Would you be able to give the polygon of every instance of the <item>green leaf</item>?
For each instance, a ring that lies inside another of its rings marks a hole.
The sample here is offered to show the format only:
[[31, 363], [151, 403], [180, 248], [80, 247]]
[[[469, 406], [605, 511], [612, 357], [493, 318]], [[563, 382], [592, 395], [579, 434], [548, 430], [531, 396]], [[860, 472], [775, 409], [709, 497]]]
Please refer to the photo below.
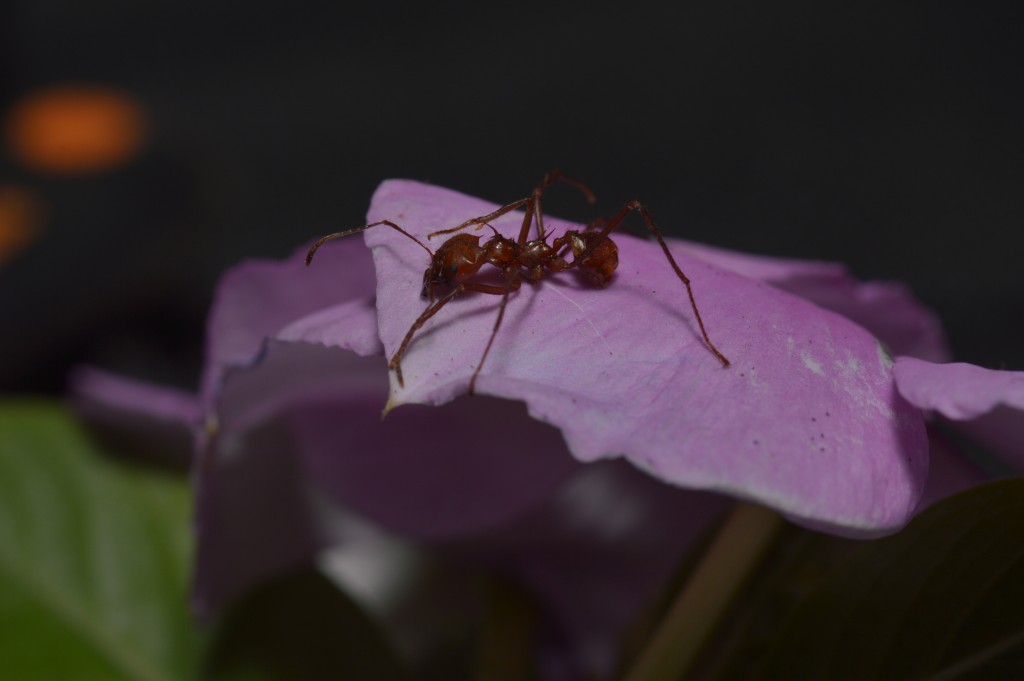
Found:
[[755, 678], [804, 679], [930, 679], [935, 680], [1024, 678], [1024, 495], [1024, 478], [992, 483], [952, 497], [926, 511], [899, 534], [867, 544], [837, 568], [797, 607], [768, 649]]
[[106, 680], [160, 681], [194, 678], [200, 644], [186, 604], [190, 505], [186, 483], [129, 468], [99, 456], [72, 418], [57, 406], [40, 402], [0, 402], [0, 677], [22, 681], [68, 679], [79, 681]]
[[325, 679], [358, 679], [362, 681], [398, 681], [410, 678], [373, 622], [337, 587], [313, 569], [309, 568], [258, 588], [229, 610], [221, 627], [210, 657], [207, 679], [219, 681], [281, 681]]

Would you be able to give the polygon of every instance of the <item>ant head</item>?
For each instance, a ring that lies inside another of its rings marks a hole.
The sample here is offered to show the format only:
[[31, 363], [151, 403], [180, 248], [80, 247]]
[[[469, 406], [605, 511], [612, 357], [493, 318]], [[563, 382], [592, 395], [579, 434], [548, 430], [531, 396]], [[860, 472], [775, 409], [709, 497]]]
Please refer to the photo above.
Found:
[[434, 287], [454, 284], [476, 273], [486, 261], [484, 248], [479, 245], [480, 235], [459, 234], [447, 240], [434, 254], [430, 265], [424, 272], [423, 295], [428, 295]]

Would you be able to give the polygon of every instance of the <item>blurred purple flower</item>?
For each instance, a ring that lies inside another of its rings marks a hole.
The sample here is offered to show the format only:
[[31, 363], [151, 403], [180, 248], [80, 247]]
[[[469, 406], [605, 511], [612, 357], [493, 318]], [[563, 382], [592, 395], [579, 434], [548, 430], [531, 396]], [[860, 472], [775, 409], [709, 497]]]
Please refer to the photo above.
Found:
[[958, 429], [986, 446], [1019, 471], [1024, 471], [1024, 372], [998, 371], [962, 363], [934, 364], [910, 357], [900, 357], [896, 362], [894, 373], [901, 394], [918, 408], [935, 412], [955, 425]]
[[[704, 346], [688, 311], [685, 291], [656, 243], [618, 234], [620, 266], [614, 285], [600, 290], [570, 276], [553, 277], [518, 290], [508, 307], [502, 327], [477, 383], [477, 392], [524, 401], [532, 416], [560, 428], [574, 457], [585, 462], [620, 456], [660, 480], [677, 486], [718, 491], [772, 505], [796, 521], [845, 535], [874, 536], [901, 528], [916, 507], [927, 472], [927, 444], [921, 414], [898, 395], [892, 379], [891, 361], [874, 336], [846, 318], [736, 272], [681, 254], [681, 265], [693, 282], [709, 333], [733, 364], [724, 369]], [[465, 296], [428, 321], [403, 358], [404, 388], [393, 377], [389, 407], [404, 403], [442, 404], [465, 391], [474, 366], [490, 335], [499, 299], [491, 295]], [[379, 336], [391, 357], [424, 304], [416, 293], [425, 267], [422, 248], [402, 234], [386, 228], [365, 233], [376, 264]], [[394, 180], [377, 190], [368, 219], [394, 219], [415, 236], [494, 210], [490, 204], [424, 184]], [[513, 234], [522, 220], [513, 214], [492, 224]], [[550, 219], [547, 227], [557, 234], [567, 226]]]
[[[666, 580], [692, 543], [721, 509], [725, 498], [688, 490], [717, 491], [771, 505], [802, 524], [845, 535], [872, 536], [895, 531], [909, 519], [921, 499], [928, 468], [928, 445], [919, 404], [893, 377], [891, 354], [947, 361], [946, 344], [937, 320], [898, 284], [857, 283], [838, 265], [746, 256], [674, 240], [671, 247], [691, 280], [710, 334], [734, 365], [724, 370], [700, 341], [682, 288], [656, 244], [618, 234], [621, 268], [607, 289], [588, 288], [567, 272], [515, 293], [473, 398], [461, 397], [493, 326], [497, 297], [469, 294], [450, 304], [417, 335], [404, 359], [405, 388], [389, 387], [386, 361], [425, 305], [419, 294], [427, 258], [418, 245], [385, 226], [365, 232], [369, 251], [355, 238], [327, 244], [311, 268], [303, 268], [304, 248], [282, 262], [246, 262], [223, 277], [209, 318], [207, 358], [198, 398], [191, 400], [85, 369], [78, 374], [75, 391], [97, 416], [129, 426], [143, 417], [164, 436], [174, 428], [195, 438], [198, 548], [194, 596], [201, 609], [212, 610], [261, 579], [354, 536], [334, 509], [352, 510], [394, 533], [433, 543], [458, 544], [463, 555], [497, 566], [539, 595], [589, 670], [607, 672], [623, 629]], [[369, 220], [392, 219], [417, 236], [491, 211], [494, 205], [436, 187], [407, 181], [388, 181], [375, 194]], [[958, 472], [933, 497], [968, 483]], [[494, 225], [510, 231], [519, 221], [510, 215]], [[380, 421], [385, 399], [394, 410]], [[985, 386], [970, 397], [984, 400]]]

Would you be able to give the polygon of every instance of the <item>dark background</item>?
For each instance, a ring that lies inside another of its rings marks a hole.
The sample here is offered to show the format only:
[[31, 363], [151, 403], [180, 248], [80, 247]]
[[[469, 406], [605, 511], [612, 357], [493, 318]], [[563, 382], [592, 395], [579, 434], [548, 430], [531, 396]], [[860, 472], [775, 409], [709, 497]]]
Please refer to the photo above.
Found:
[[[202, 354], [202, 323], [216, 277], [224, 268], [250, 257], [282, 257], [312, 237], [362, 223], [371, 192], [386, 177], [423, 179], [496, 201], [518, 199], [549, 169], [559, 168], [589, 182], [600, 198], [596, 214], [609, 214], [629, 198], [641, 198], [670, 234], [749, 252], [844, 261], [860, 278], [903, 279], [945, 320], [957, 358], [996, 368], [1024, 369], [1023, 96], [1020, 3], [934, 2], [925, 3], [713, 2], [561, 6], [524, 2], [500, 10], [492, 4], [298, 3], [234, 3], [18, 0], [0, 8], [0, 112], [43, 85], [80, 81], [113, 84], [142, 101], [151, 119], [146, 150], [119, 170], [76, 176], [47, 175], [24, 168], [6, 151], [0, 152], [0, 180], [32, 188], [46, 203], [45, 231], [28, 249], [0, 267], [0, 390], [60, 392], [68, 366], [81, 361], [192, 388]], [[581, 220], [595, 216], [572, 191], [551, 192], [550, 212]]]

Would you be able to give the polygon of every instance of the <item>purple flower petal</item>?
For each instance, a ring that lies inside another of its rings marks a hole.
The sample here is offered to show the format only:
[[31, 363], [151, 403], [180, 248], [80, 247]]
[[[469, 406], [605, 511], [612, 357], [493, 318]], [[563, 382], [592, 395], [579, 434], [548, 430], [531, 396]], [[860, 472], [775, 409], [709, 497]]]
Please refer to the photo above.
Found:
[[[556, 430], [527, 417], [521, 404], [488, 398], [463, 400], [439, 409], [412, 407], [381, 421], [380, 411], [387, 394], [387, 366], [382, 356], [360, 356], [348, 350], [367, 346], [367, 331], [377, 328], [371, 301], [357, 299], [293, 323], [280, 333], [289, 340], [270, 339], [257, 359], [226, 372], [217, 399], [218, 427], [204, 448], [198, 481], [199, 499], [196, 599], [201, 608], [213, 610], [254, 582], [310, 556], [340, 538], [324, 501], [340, 504], [403, 536], [437, 540], [464, 536], [491, 528], [541, 502], [555, 485], [578, 468]], [[494, 431], [496, 422], [518, 433], [514, 440]], [[274, 518], [256, 522], [268, 513]]]
[[[381, 424], [380, 409], [387, 396], [387, 370], [376, 328], [376, 312], [371, 298], [374, 281], [369, 253], [358, 238], [330, 243], [318, 251], [315, 267], [304, 267], [305, 247], [286, 261], [246, 263], [224, 275], [210, 316], [205, 418], [197, 398], [87, 369], [80, 371], [74, 389], [94, 420], [102, 418], [120, 431], [144, 433], [148, 441], [168, 437], [169, 427], [183, 446], [199, 434], [200, 446], [196, 475], [198, 548], [195, 595], [199, 610], [212, 611], [253, 583], [308, 558], [337, 539], [339, 530], [321, 510], [328, 496], [409, 537], [443, 538], [481, 531], [533, 506], [579, 465], [567, 453], [558, 432], [526, 416], [521, 405], [493, 399], [471, 400], [443, 409], [411, 408]], [[494, 418], [517, 431], [516, 440], [493, 434]]]
[[346, 340], [347, 346], [369, 355], [381, 352], [379, 341], [372, 336], [376, 313], [365, 297], [372, 294], [372, 263], [364, 249], [348, 240], [327, 244], [317, 253], [317, 268], [305, 268], [306, 245], [284, 261], [250, 261], [230, 270], [221, 278], [207, 324], [207, 348], [201, 392], [207, 422], [200, 431], [196, 473], [198, 542], [193, 600], [199, 612], [211, 612], [252, 584], [314, 555], [336, 539], [336, 528], [326, 527], [317, 500], [326, 493], [312, 485], [300, 458], [283, 454], [294, 438], [282, 417], [318, 392], [333, 390], [332, 381], [359, 383], [358, 373], [349, 373], [361, 360], [355, 353], [334, 349], [324, 361], [325, 348], [310, 344], [310, 353], [294, 352], [271, 357], [270, 339], [280, 331], [287, 339], [303, 331], [296, 324], [316, 329], [317, 319], [327, 310], [357, 331]]
[[364, 250], [350, 240], [340, 240], [324, 245], [316, 255], [316, 267], [306, 268], [304, 264], [308, 246], [299, 249], [287, 259], [279, 261], [248, 261], [228, 271], [219, 283], [207, 324], [207, 348], [201, 387], [204, 404], [208, 406], [225, 371], [232, 366], [247, 364], [259, 354], [263, 342], [297, 319], [349, 300], [364, 298], [373, 294], [373, 265]]
[[[734, 366], [724, 370], [700, 339], [681, 285], [656, 244], [619, 234], [620, 266], [616, 279], [604, 290], [590, 288], [569, 273], [524, 287], [511, 298], [505, 320], [477, 385], [479, 392], [526, 401], [531, 415], [561, 428], [574, 456], [583, 462], [622, 455], [657, 478], [684, 487], [715, 490], [773, 505], [798, 521], [850, 535], [877, 535], [900, 528], [915, 509], [927, 471], [927, 446], [921, 414], [899, 397], [893, 385], [890, 361], [873, 337], [846, 319], [773, 288], [680, 254], [681, 266], [691, 278], [709, 333]], [[411, 344], [403, 362], [405, 389], [393, 382], [389, 407], [404, 403], [441, 404], [462, 393], [493, 328], [499, 297], [467, 294], [427, 322]], [[382, 227], [365, 232], [377, 269], [380, 336], [390, 357], [426, 304], [418, 295], [427, 260], [420, 246], [390, 228]], [[493, 210], [494, 205], [436, 187], [408, 181], [388, 181], [376, 191], [369, 219], [393, 219], [417, 237]], [[509, 233], [518, 231], [519, 217], [511, 214], [493, 224]], [[566, 226], [550, 219], [557, 234]]]
[[899, 357], [893, 369], [899, 390], [906, 399], [919, 408], [934, 411], [958, 423], [959, 428], [1001, 455], [1020, 470], [1024, 470], [1024, 372], [998, 371], [963, 363], [935, 364], [908, 357]]
[[[326, 246], [311, 269], [301, 264], [302, 251], [284, 263], [246, 264], [224, 276], [211, 319], [208, 413], [202, 414], [198, 399], [88, 371], [81, 374], [80, 389], [119, 408], [136, 423], [152, 424], [153, 414], [170, 419], [200, 446], [196, 472], [198, 545], [193, 596], [197, 610], [208, 615], [251, 586], [340, 542], [359, 541], [366, 527], [352, 522], [353, 511], [402, 536], [442, 543], [476, 561], [493, 564], [535, 592], [575, 652], [592, 668], [607, 671], [624, 628], [664, 583], [691, 542], [727, 502], [723, 497], [695, 494], [669, 487], [619, 462], [583, 467], [569, 455], [558, 431], [529, 417], [521, 403], [486, 397], [460, 399], [439, 408], [411, 405], [379, 419], [389, 386], [369, 283], [342, 282], [326, 296], [318, 292], [336, 268], [351, 273], [369, 261], [369, 252], [357, 238]], [[260, 293], [284, 287], [261, 303]], [[308, 295], [297, 282], [313, 288]]]
[[996, 371], [964, 363], [936, 364], [907, 357], [899, 357], [894, 367], [898, 388], [905, 398], [919, 408], [936, 411], [949, 419], [958, 420], [970, 420], [989, 412], [1001, 404], [1024, 412], [1024, 372]]
[[194, 432], [203, 419], [198, 399], [194, 395], [170, 388], [152, 385], [120, 376], [90, 366], [79, 366], [69, 376], [68, 392], [71, 405], [80, 416], [105, 432], [113, 435], [150, 456], [168, 463], [187, 465], [191, 458]]
[[643, 607], [653, 606], [695, 542], [703, 536], [730, 503], [721, 495], [681, 490], [668, 486], [620, 461], [606, 461], [587, 466], [540, 505], [509, 525], [492, 530], [488, 535], [453, 549], [491, 564], [502, 573], [511, 575], [540, 597], [560, 634], [571, 642], [572, 661], [585, 665], [587, 678], [612, 678], [627, 629], [637, 621]]
[[[268, 342], [257, 358], [226, 372], [218, 397], [219, 433], [208, 443], [201, 483], [196, 601], [209, 611], [265, 576], [310, 556], [346, 534], [337, 514], [326, 510], [334, 502], [402, 535], [438, 541], [478, 537], [466, 551], [513, 574], [539, 594], [581, 654], [593, 664], [609, 665], [613, 642], [671, 572], [692, 539], [725, 504], [725, 498], [684, 493], [620, 465], [583, 469], [569, 456], [557, 431], [527, 416], [521, 403], [485, 397], [465, 398], [439, 408], [410, 405], [380, 421], [380, 409], [387, 395], [387, 369], [376, 333], [376, 313], [367, 300], [349, 300], [291, 322]], [[552, 496], [553, 487], [578, 470], [586, 475]], [[589, 502], [580, 495], [583, 486], [591, 492], [599, 477], [605, 491]], [[504, 531], [500, 527], [530, 509], [528, 516]], [[582, 618], [577, 604], [589, 603]]]
[[345, 529], [330, 526], [326, 518], [324, 493], [310, 480], [299, 459], [286, 453], [291, 443], [287, 430], [272, 422], [244, 433], [221, 431], [204, 438], [197, 471], [196, 512], [197, 545], [192, 590], [192, 606], [202, 617], [209, 617], [253, 585], [305, 562], [332, 543]]
[[[380, 409], [387, 392], [386, 362], [380, 357], [360, 358], [336, 349], [293, 343], [272, 342], [260, 365], [228, 378], [222, 395], [227, 406], [221, 428], [237, 434], [260, 424], [279, 423], [288, 433], [290, 445], [313, 479], [327, 492], [352, 509], [401, 534], [421, 538], [443, 538], [480, 531], [537, 503], [555, 484], [579, 466], [568, 455], [557, 430], [528, 418], [520, 404], [495, 399], [463, 400], [442, 409], [415, 407], [381, 421]], [[261, 384], [277, 386], [283, 397], [261, 402], [259, 414], [230, 412]], [[517, 438], [495, 436], [495, 423], [516, 429]]]
[[201, 420], [201, 410], [195, 396], [186, 392], [131, 379], [89, 366], [79, 366], [69, 375], [69, 391], [76, 396], [89, 396], [93, 402], [86, 408], [108, 409], [112, 416], [134, 412], [143, 404], [146, 409], [146, 413], [155, 422], [161, 422], [171, 428], [192, 430]]
[[[458, 398], [490, 334], [498, 298], [470, 294], [452, 303], [417, 335], [405, 360], [406, 391], [392, 390], [390, 402], [447, 403], [433, 408], [410, 403], [379, 421], [388, 390], [385, 348], [391, 354], [426, 303], [418, 295], [427, 258], [416, 244], [384, 226], [365, 234], [374, 249], [380, 332], [368, 251], [354, 238], [327, 244], [306, 269], [303, 248], [286, 262], [244, 264], [224, 277], [210, 317], [208, 359], [202, 386], [206, 419], [196, 475], [199, 499], [196, 601], [209, 612], [246, 587], [355, 534], [337, 508], [354, 511], [404, 536], [434, 541], [506, 570], [533, 589], [591, 671], [607, 672], [623, 627], [666, 578], [725, 498], [681, 490], [668, 485], [721, 491], [774, 505], [803, 523], [846, 535], [874, 535], [897, 529], [917, 506], [927, 465], [922, 418], [894, 390], [888, 358], [871, 336], [850, 321], [776, 289], [787, 288], [814, 299], [813, 281], [836, 294], [830, 307], [868, 311], [866, 324], [892, 346], [913, 346], [931, 333], [899, 326], [886, 331], [874, 308], [891, 302], [909, 316], [898, 292], [871, 297], [832, 264], [759, 262], [761, 283], [734, 273], [748, 256], [733, 255], [732, 269], [685, 256], [693, 246], [672, 244], [693, 284], [711, 336], [735, 364], [724, 370], [701, 341], [682, 287], [654, 244], [622, 236], [620, 273], [606, 290], [589, 289], [570, 272], [524, 288], [511, 298], [507, 317], [478, 386], [481, 392], [527, 402], [526, 406], [493, 397]], [[389, 217], [419, 235], [489, 211], [493, 206], [450, 192], [410, 182], [389, 182], [378, 191], [370, 218]], [[575, 460], [556, 431], [543, 421], [561, 427]], [[577, 463], [619, 456], [626, 462]]]
[[840, 314], [860, 324], [883, 342], [891, 355], [908, 355], [935, 362], [949, 361], [951, 356], [945, 334], [937, 315], [917, 301], [906, 286], [898, 282], [859, 282], [852, 278], [843, 264], [799, 260], [743, 254], [691, 242], [679, 242], [678, 251], [730, 271], [765, 282]]

